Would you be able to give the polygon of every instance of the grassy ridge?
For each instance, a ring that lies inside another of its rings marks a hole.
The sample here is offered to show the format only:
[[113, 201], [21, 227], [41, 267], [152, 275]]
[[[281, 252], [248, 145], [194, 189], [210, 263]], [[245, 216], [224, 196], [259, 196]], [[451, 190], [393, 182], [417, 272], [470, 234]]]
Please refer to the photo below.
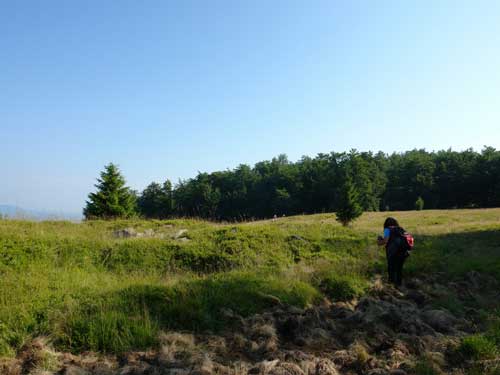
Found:
[[[352, 228], [341, 228], [331, 214], [283, 218], [278, 220], [232, 225], [214, 224], [196, 220], [91, 222], [78, 224], [63, 222], [0, 221], [0, 355], [11, 355], [31, 336], [48, 334], [59, 348], [74, 351], [88, 350], [117, 351], [154, 346], [159, 329], [217, 330], [223, 327], [220, 308], [228, 308], [243, 315], [258, 312], [278, 303], [306, 306], [325, 296], [335, 299], [346, 299], [363, 293], [373, 273], [384, 271], [384, 254], [373, 243], [374, 234], [380, 232], [385, 213], [366, 213]], [[500, 239], [500, 210], [458, 210], [393, 213], [406, 228], [417, 235], [418, 248], [407, 268], [411, 273], [442, 271], [456, 275], [472, 269], [491, 273], [500, 278], [500, 255], [496, 247]], [[116, 238], [114, 231], [131, 227], [140, 232], [153, 229], [154, 238]], [[180, 229], [188, 230], [179, 239]]]

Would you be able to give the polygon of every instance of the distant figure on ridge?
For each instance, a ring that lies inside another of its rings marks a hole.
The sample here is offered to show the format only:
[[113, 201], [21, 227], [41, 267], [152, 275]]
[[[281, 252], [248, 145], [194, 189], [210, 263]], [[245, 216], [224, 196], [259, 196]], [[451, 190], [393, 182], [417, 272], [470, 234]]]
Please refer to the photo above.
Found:
[[402, 285], [402, 270], [405, 261], [413, 247], [413, 243], [414, 241], [412, 235], [406, 232], [399, 224], [397, 220], [389, 216], [385, 221], [383, 225], [384, 229], [383, 237], [379, 235], [377, 242], [379, 246], [385, 246], [388, 266], [388, 281], [398, 287]]

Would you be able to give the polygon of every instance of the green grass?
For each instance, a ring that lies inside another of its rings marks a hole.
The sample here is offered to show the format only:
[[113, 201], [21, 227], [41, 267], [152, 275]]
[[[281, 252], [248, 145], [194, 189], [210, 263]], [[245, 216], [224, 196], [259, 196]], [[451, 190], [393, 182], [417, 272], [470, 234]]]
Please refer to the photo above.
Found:
[[363, 295], [368, 286], [367, 280], [360, 275], [354, 273], [345, 275], [338, 274], [334, 272], [331, 272], [321, 277], [319, 285], [320, 290], [328, 297], [333, 300], [346, 301]]
[[437, 366], [428, 359], [423, 359], [419, 361], [415, 365], [414, 369], [414, 373], [417, 375], [438, 375], [442, 374], [442, 372], [438, 370]]
[[495, 358], [498, 352], [497, 345], [491, 340], [487, 337], [483, 335], [472, 335], [474, 336], [465, 337], [462, 341], [458, 349], [459, 354], [466, 360], [484, 360], [491, 359]]
[[[47, 335], [57, 348], [77, 352], [84, 350], [119, 352], [132, 349], [143, 349], [157, 345], [158, 332], [169, 328], [196, 331], [217, 331], [228, 327], [220, 308], [230, 309], [243, 316], [263, 311], [277, 304], [303, 307], [314, 303], [325, 296], [334, 300], [345, 300], [362, 295], [376, 272], [385, 272], [385, 254], [374, 244], [374, 239], [381, 229], [386, 213], [367, 213], [351, 227], [342, 228], [331, 214], [299, 216], [270, 221], [226, 225], [194, 220], [145, 221], [139, 220], [86, 222], [78, 224], [66, 222], [39, 222], [0, 220], [0, 355], [12, 356], [30, 338], [40, 335]], [[500, 242], [500, 210], [459, 210], [390, 213], [416, 235], [416, 249], [405, 267], [406, 272], [415, 274], [440, 271], [451, 277], [459, 276], [473, 269], [488, 273], [500, 279], [500, 256], [497, 247]], [[133, 228], [141, 233], [150, 228], [155, 232], [155, 238], [115, 238], [113, 232], [124, 228]], [[454, 299], [440, 301], [446, 307], [460, 309]], [[187, 229], [186, 240], [174, 239], [179, 229]]]

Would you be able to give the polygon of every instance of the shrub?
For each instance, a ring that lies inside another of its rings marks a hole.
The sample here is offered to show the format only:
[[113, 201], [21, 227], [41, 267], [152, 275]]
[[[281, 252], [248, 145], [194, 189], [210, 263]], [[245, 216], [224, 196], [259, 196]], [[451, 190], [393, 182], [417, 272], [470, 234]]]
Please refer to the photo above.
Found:
[[500, 350], [500, 317], [497, 317], [490, 325], [489, 329], [485, 335], [488, 339], [496, 345], [499, 350]]
[[487, 359], [491, 359], [495, 357], [497, 353], [497, 348], [494, 342], [482, 335], [475, 335], [464, 338], [458, 348], [458, 352], [464, 359], [481, 360]]
[[424, 200], [419, 196], [415, 203], [415, 210], [419, 211], [424, 209]]
[[330, 298], [334, 300], [343, 301], [349, 300], [353, 298], [361, 296], [365, 291], [367, 287], [367, 282], [360, 277], [354, 274], [350, 275], [340, 275], [330, 274], [322, 279], [320, 285], [321, 290]]

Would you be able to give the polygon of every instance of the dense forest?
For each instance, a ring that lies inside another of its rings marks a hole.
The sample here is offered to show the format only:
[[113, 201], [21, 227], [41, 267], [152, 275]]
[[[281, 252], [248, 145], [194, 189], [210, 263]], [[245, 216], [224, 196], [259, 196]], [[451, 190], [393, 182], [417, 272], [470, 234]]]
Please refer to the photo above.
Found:
[[[339, 153], [319, 154], [313, 158], [304, 156], [297, 162], [290, 162], [285, 154], [268, 161], [262, 161], [252, 167], [242, 164], [234, 169], [209, 173], [199, 173], [196, 177], [180, 182], [174, 186], [169, 180], [162, 183], [153, 182], [140, 193], [127, 190], [116, 166], [110, 164], [97, 184], [98, 192], [90, 194], [84, 213], [87, 218], [99, 216], [128, 216], [136, 214], [149, 218], [198, 217], [216, 220], [244, 220], [296, 214], [336, 211], [342, 203], [342, 195], [347, 183], [355, 198], [364, 211], [491, 207], [500, 206], [500, 152], [488, 146], [479, 153], [471, 149], [459, 152], [450, 150], [434, 152], [418, 150], [390, 154], [352, 151]], [[114, 185], [121, 188], [121, 197], [114, 200], [125, 202], [126, 209], [104, 212], [95, 203], [100, 191], [107, 189], [106, 179], [120, 178]]]

